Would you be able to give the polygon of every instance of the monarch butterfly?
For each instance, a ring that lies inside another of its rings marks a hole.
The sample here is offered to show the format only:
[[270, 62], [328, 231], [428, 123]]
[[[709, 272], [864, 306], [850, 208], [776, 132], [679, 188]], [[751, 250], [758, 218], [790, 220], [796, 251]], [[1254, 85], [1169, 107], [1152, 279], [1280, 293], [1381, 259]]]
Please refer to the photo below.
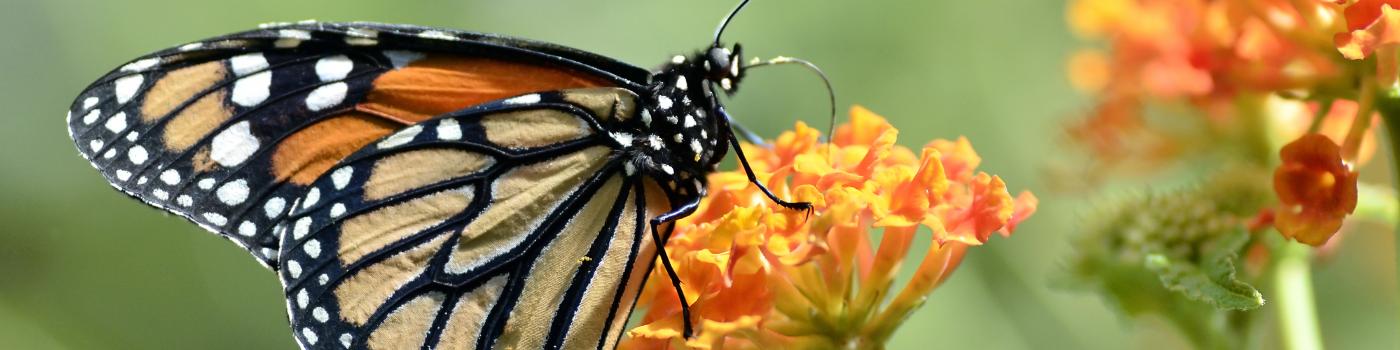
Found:
[[[595, 54], [546, 43], [493, 35], [405, 25], [307, 22], [275, 24], [162, 50], [122, 65], [86, 88], [76, 99], [67, 117], [69, 130], [81, 153], [116, 188], [148, 204], [175, 213], [243, 247], [282, 279], [294, 336], [302, 348], [613, 348], [656, 256], [672, 271], [665, 254], [658, 254], [675, 221], [693, 212], [706, 191], [706, 178], [732, 146], [742, 167], [749, 168], [717, 92], [734, 93], [747, 68], [795, 60], [743, 64], [740, 46], [722, 47], [719, 36], [745, 0], [719, 24], [713, 45], [693, 55], [676, 55], [655, 73]], [[750, 169], [748, 178], [774, 201], [797, 211], [811, 208], [808, 204], [783, 201], [763, 187]]]

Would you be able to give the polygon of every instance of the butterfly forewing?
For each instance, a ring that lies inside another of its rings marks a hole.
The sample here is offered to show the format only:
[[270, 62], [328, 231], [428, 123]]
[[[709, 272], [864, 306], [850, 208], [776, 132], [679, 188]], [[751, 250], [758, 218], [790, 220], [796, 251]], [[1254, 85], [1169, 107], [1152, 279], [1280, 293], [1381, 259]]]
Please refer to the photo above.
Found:
[[630, 86], [646, 72], [600, 57], [555, 46], [521, 40], [427, 28], [363, 23], [337, 24], [307, 23], [275, 26], [179, 46], [125, 64], [82, 91], [70, 111], [69, 131], [84, 156], [118, 189], [151, 204], [187, 218], [251, 251], [262, 263], [276, 267], [279, 231], [292, 229], [282, 218], [296, 199], [307, 197], [310, 182], [328, 173], [334, 164], [372, 141], [437, 115], [524, 93], [586, 87]]

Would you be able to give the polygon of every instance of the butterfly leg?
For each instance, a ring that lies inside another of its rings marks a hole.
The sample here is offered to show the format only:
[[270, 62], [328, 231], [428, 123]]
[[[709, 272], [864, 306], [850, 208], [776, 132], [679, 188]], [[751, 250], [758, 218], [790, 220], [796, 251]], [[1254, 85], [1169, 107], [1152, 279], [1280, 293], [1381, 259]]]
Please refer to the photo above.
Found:
[[693, 333], [690, 312], [679, 278], [673, 267], [665, 250], [666, 239], [662, 237], [659, 231], [659, 227], [664, 224], [673, 222], [692, 214], [697, 210], [701, 197], [695, 197], [689, 202], [681, 206], [650, 220], [650, 226], [653, 240], [656, 244], [663, 265], [671, 280], [679, 299], [683, 318], [683, 336], [688, 339]]
[[736, 156], [744, 170], [748, 180], [756, 186], [771, 200], [781, 206], [793, 210], [800, 210], [806, 212], [809, 216], [813, 209], [812, 205], [807, 202], [790, 202], [780, 199], [773, 193], [761, 182], [757, 179], [756, 175], [749, 164], [736, 137], [730, 137], [729, 141], [733, 148]]

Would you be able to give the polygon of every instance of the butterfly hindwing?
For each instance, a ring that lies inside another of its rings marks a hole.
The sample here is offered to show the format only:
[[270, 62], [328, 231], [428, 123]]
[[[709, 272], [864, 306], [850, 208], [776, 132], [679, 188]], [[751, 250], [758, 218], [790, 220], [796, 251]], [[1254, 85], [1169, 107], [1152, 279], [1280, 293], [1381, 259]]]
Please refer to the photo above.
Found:
[[295, 198], [305, 198], [309, 183], [325, 174], [341, 159], [378, 138], [440, 114], [523, 93], [585, 87], [634, 86], [633, 79], [645, 79], [645, 71], [601, 57], [546, 44], [487, 35], [418, 27], [363, 23], [304, 23], [271, 26], [175, 47], [133, 61], [112, 71], [82, 91], [70, 110], [68, 129], [81, 152], [116, 188], [147, 203], [179, 215], [244, 247], [263, 263], [275, 268], [280, 244], [273, 233], [287, 228], [282, 219]]
[[522, 95], [480, 105], [409, 126], [364, 147], [311, 184], [290, 215], [280, 254], [289, 311], [298, 341], [306, 348], [419, 348], [460, 349], [483, 348], [611, 348], [619, 335], [655, 253], [646, 222], [670, 208], [669, 199], [649, 177], [628, 170], [615, 131], [637, 114], [637, 96], [624, 88], [593, 88]]

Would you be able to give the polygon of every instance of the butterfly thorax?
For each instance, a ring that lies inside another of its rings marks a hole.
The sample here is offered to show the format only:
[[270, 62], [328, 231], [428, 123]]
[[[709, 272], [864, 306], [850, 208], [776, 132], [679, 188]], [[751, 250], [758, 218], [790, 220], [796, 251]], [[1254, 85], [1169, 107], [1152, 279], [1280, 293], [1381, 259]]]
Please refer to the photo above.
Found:
[[727, 151], [731, 133], [714, 90], [717, 86], [721, 91], [732, 92], [739, 82], [738, 56], [723, 48], [716, 47], [690, 56], [676, 55], [653, 74], [645, 99], [649, 108], [645, 109], [641, 117], [644, 137], [636, 140], [638, 152], [634, 163], [656, 175], [666, 177], [682, 184], [694, 183], [696, 187], [703, 184], [705, 175], [714, 170]]

